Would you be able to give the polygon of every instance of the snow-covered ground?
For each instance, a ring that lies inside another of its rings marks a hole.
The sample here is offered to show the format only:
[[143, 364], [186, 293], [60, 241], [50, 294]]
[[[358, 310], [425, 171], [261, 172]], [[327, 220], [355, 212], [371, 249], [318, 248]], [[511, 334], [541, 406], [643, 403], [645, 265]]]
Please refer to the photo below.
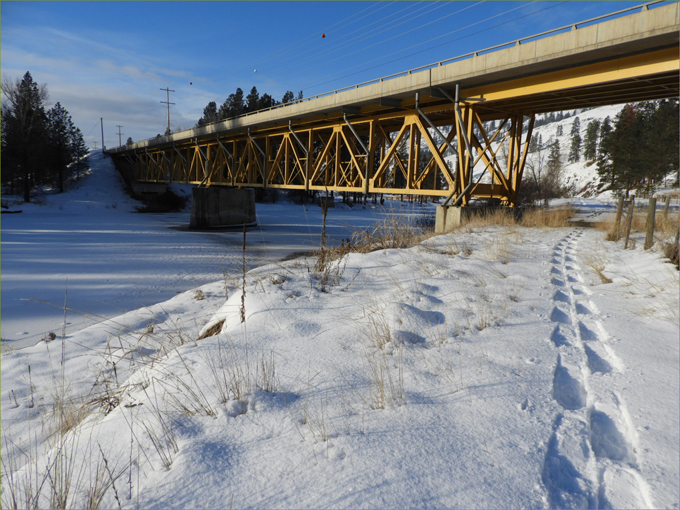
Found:
[[[248, 231], [247, 275], [241, 274], [241, 232], [199, 233], [169, 227], [188, 223], [187, 215], [141, 215], [123, 194], [107, 159], [93, 159], [93, 174], [65, 195], [46, 196], [44, 205], [22, 206], [24, 213], [2, 217], [2, 412], [3, 506], [11, 505], [12, 490], [31, 479], [29, 494], [41, 483], [45, 499], [66, 479], [71, 481], [69, 506], [81, 507], [100, 484], [103, 508], [348, 507], [545, 507], [679, 508], [679, 441], [678, 270], [664, 261], [658, 246], [644, 252], [639, 238], [634, 250], [604, 240], [603, 232], [578, 226], [554, 229], [489, 226], [433, 237], [411, 248], [350, 254], [319, 273], [311, 256], [282, 261], [283, 256], [319, 246], [321, 210], [284, 203], [257, 206], [260, 228]], [[327, 218], [335, 242], [391, 213], [369, 208], [334, 209]], [[590, 220], [612, 207], [593, 199], [578, 199]], [[64, 294], [67, 300], [65, 339], [61, 339]], [[49, 330], [55, 333], [54, 341], [34, 343]], [[431, 208], [403, 208], [413, 214]]]
[[[200, 232], [188, 230], [189, 211], [173, 214], [139, 214], [134, 211], [142, 205], [124, 193], [122, 180], [110, 160], [99, 151], [92, 154], [90, 161], [93, 172], [66, 193], [41, 196], [31, 204], [14, 205], [12, 209], [23, 213], [2, 215], [2, 316], [1, 339], [14, 347], [32, 346], [51, 332], [60, 333], [64, 319], [64, 302], [67, 306], [66, 327], [71, 332], [134, 309], [164, 301], [177, 294], [206, 283], [222, 279], [225, 272], [242, 271], [242, 231], [218, 231]], [[293, 207], [280, 204], [257, 204], [258, 227], [247, 232], [246, 265], [252, 267], [318, 248], [322, 225], [322, 212], [318, 206]], [[397, 213], [415, 215], [433, 213], [433, 207], [388, 201], [383, 208], [370, 206], [350, 208], [341, 204], [328, 215], [326, 229], [329, 245], [339, 244], [357, 228], [364, 228], [377, 220]]]

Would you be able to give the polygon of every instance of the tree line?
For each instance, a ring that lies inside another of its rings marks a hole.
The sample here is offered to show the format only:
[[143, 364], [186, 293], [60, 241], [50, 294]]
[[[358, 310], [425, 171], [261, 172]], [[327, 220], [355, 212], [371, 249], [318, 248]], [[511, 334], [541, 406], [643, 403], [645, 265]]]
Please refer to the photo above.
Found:
[[260, 95], [256, 87], [254, 85], [249, 94], [244, 97], [244, 92], [241, 88], [237, 88], [235, 93], [229, 95], [219, 108], [216, 102], [212, 101], [204, 108], [203, 115], [198, 121], [196, 125], [198, 127], [215, 122], [242, 115], [248, 113], [303, 99], [303, 93], [301, 90], [296, 97], [292, 91], [286, 91], [280, 102], [267, 93]]
[[82, 133], [73, 123], [71, 117], [64, 107], [58, 101], [52, 108], [45, 110], [49, 95], [46, 85], [38, 85], [33, 79], [30, 73], [26, 72], [22, 79], [3, 79], [1, 86], [3, 97], [1, 109], [2, 134], [1, 141], [2, 185], [10, 187], [10, 193], [14, 194], [16, 190], [23, 189], [24, 201], [29, 202], [32, 190], [38, 185], [51, 184], [63, 192], [66, 179], [70, 170], [79, 173], [88, 166], [84, 158], [88, 152]]
[[[678, 98], [665, 100], [651, 101], [625, 105], [612, 121], [609, 116], [602, 120], [592, 119], [583, 130], [579, 117], [574, 118], [568, 140], [569, 151], [567, 159], [568, 163], [577, 163], [583, 158], [591, 165], [596, 164], [596, 170], [600, 178], [601, 190], [606, 186], [616, 194], [628, 196], [631, 191], [644, 189], [648, 194], [667, 180], [668, 175], [676, 174], [673, 185], [678, 186], [679, 148], [679, 118]], [[563, 136], [563, 126], [558, 124], [555, 137], [544, 144], [540, 134], [532, 137], [529, 147], [532, 157], [527, 160], [527, 168], [522, 185], [524, 202], [532, 202], [565, 196], [575, 191], [562, 182], [562, 166], [558, 136]], [[564, 116], [553, 116], [552, 118], [567, 118]]]
[[599, 127], [599, 137], [597, 151], [597, 171], [602, 182], [607, 183], [616, 194], [628, 196], [632, 190], [645, 190], [648, 194], [664, 182], [669, 174], [675, 174], [675, 185], [677, 185], [679, 161], [679, 106], [678, 98], [625, 105], [612, 121], [608, 116]]

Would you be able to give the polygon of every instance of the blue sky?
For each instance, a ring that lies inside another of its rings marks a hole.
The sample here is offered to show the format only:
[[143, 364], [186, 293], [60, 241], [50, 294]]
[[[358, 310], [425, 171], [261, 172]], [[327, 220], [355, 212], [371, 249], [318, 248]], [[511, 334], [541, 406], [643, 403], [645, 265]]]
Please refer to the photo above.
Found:
[[161, 2], [76, 2], [1, 1], [0, 6], [0, 61], [2, 78], [20, 78], [28, 70], [36, 82], [47, 85], [50, 95], [48, 107], [58, 101], [69, 111], [90, 147], [101, 146], [100, 117], [104, 119], [105, 145], [118, 146], [118, 125], [122, 125], [123, 143], [129, 136], [138, 141], [164, 132], [167, 125], [166, 92], [159, 89], [171, 88], [170, 122], [173, 130], [194, 127], [208, 101], [216, 101], [218, 106], [239, 86], [247, 94], [253, 86], [279, 100], [287, 90], [300, 91], [307, 97], [467, 53], [633, 6], [643, 2], [478, 1], [472, 2], [345, 1], [267, 2]]

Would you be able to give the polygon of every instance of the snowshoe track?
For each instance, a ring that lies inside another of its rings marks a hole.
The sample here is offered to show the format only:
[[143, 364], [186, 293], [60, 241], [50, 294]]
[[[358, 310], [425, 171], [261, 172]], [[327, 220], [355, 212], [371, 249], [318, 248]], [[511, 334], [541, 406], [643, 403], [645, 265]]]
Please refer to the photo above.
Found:
[[[634, 426], [621, 396], [612, 390], [612, 377], [623, 372], [625, 368], [608, 343], [610, 337], [599, 318], [599, 309], [588, 297], [593, 293], [583, 284], [584, 279], [577, 261], [579, 240], [583, 234], [583, 229], [576, 229], [557, 243], [553, 252], [549, 277], [554, 288], [553, 307], [550, 318], [554, 328], [550, 338], [557, 351], [553, 380], [552, 395], [561, 408], [553, 423], [553, 431], [548, 441], [541, 480], [547, 492], [549, 506], [556, 508], [612, 508], [621, 507], [650, 508], [652, 504], [649, 492], [636, 464], [636, 438]], [[626, 480], [627, 495], [611, 489], [621, 485], [621, 480]]]

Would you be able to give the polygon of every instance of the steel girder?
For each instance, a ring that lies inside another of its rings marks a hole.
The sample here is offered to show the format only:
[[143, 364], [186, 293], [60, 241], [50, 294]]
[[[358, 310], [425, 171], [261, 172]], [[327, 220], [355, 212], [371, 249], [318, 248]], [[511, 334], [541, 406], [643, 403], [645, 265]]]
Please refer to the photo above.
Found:
[[[139, 181], [192, 183], [203, 186], [266, 187], [288, 189], [320, 190], [460, 197], [463, 206], [472, 198], [497, 198], [510, 205], [516, 204], [533, 123], [533, 115], [529, 115], [530, 130], [523, 136], [524, 114], [503, 114], [501, 125], [492, 133], [487, 133], [481, 116], [477, 111], [479, 104], [460, 102], [460, 115], [452, 103], [353, 118], [339, 117], [308, 126], [248, 131], [231, 137], [227, 134], [163, 147], [155, 147], [136, 152], [135, 175]], [[478, 172], [483, 165], [483, 171], [470, 188], [472, 167]], [[445, 129], [434, 129], [427, 124]], [[449, 145], [453, 150], [446, 154]]]

